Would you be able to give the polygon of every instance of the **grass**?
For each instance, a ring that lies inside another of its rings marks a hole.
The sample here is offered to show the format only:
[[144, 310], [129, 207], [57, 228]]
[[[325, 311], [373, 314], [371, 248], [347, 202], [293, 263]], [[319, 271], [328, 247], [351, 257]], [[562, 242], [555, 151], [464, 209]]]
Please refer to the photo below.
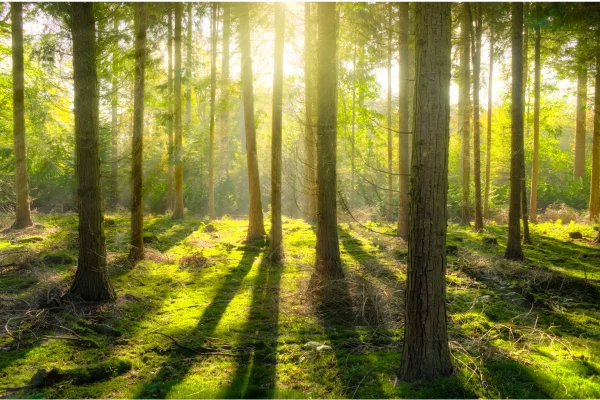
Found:
[[[21, 232], [5, 231], [0, 236], [0, 264], [17, 264], [0, 269], [0, 323], [7, 326], [13, 337], [3, 332], [0, 337], [0, 392], [9, 397], [209, 398], [213, 397], [352, 398], [422, 397], [426, 398], [503, 397], [537, 398], [600, 397], [600, 265], [597, 247], [590, 243], [595, 233], [589, 225], [531, 224], [534, 244], [524, 248], [528, 264], [504, 261], [502, 256], [506, 239], [506, 226], [490, 225], [483, 235], [451, 224], [447, 241], [457, 249], [448, 256], [449, 269], [447, 277], [450, 342], [456, 368], [455, 376], [432, 382], [403, 383], [396, 378], [401, 349], [406, 246], [401, 240], [371, 232], [351, 223], [340, 223], [340, 247], [347, 276], [345, 287], [353, 308], [341, 318], [329, 318], [340, 310], [314, 308], [309, 280], [314, 259], [315, 237], [314, 227], [300, 220], [284, 219], [285, 261], [272, 265], [265, 255], [268, 242], [244, 243], [247, 221], [224, 218], [210, 223], [190, 216], [181, 222], [161, 216], [148, 216], [145, 221], [148, 245], [147, 259], [133, 266], [126, 262], [129, 218], [121, 215], [108, 215], [106, 228], [109, 268], [119, 298], [112, 304], [99, 305], [60, 303], [60, 296], [67, 288], [75, 272], [77, 219], [75, 215], [37, 215], [37, 226]], [[391, 232], [394, 226], [380, 223], [368, 223], [371, 230]], [[107, 325], [120, 332], [120, 337], [95, 328]], [[577, 230], [583, 234], [584, 240], [570, 240], [568, 233]], [[494, 236], [499, 245], [485, 243], [482, 238]], [[79, 337], [86, 340], [61, 340], [51, 336]], [[42, 369], [44, 384], [34, 385]], [[215, 355], [197, 354], [203, 347]], [[28, 387], [23, 389], [6, 391], [8, 387]]]

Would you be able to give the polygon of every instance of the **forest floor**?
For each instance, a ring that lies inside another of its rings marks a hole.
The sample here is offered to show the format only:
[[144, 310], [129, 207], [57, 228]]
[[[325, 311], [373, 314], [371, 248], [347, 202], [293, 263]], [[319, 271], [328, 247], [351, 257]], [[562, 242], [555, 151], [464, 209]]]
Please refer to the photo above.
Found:
[[[450, 339], [456, 374], [452, 377], [424, 383], [403, 383], [396, 378], [401, 352], [403, 302], [407, 250], [404, 241], [364, 229], [355, 223], [339, 223], [340, 245], [347, 276], [345, 287], [353, 305], [349, 312], [315, 307], [309, 282], [314, 259], [315, 239], [314, 227], [300, 220], [284, 219], [285, 261], [272, 265], [265, 256], [266, 242], [244, 243], [246, 220], [220, 219], [211, 223], [189, 216], [181, 223], [159, 215], [146, 217], [147, 260], [132, 266], [126, 259], [129, 233], [129, 216], [112, 215], [105, 218], [109, 268], [118, 297], [114, 303], [96, 305], [60, 300], [75, 273], [77, 249], [77, 216], [63, 215], [35, 215], [36, 226], [23, 231], [4, 230], [0, 235], [0, 397], [79, 398], [93, 397], [128, 398], [278, 397], [381, 398], [393, 397], [600, 398], [600, 248], [590, 243], [595, 234], [590, 226], [558, 223], [531, 224], [533, 244], [524, 248], [528, 263], [507, 262], [502, 257], [506, 240], [506, 226], [490, 225], [482, 235], [454, 225], [449, 226], [447, 289]], [[393, 233], [393, 225], [368, 223], [370, 230]], [[583, 239], [571, 240], [568, 232], [581, 231]]]

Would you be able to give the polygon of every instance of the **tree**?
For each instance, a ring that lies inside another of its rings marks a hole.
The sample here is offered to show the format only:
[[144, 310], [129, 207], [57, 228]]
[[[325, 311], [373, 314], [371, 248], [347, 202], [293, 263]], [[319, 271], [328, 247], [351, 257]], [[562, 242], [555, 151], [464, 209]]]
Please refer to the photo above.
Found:
[[475, 204], [475, 230], [479, 232], [483, 230], [483, 221], [481, 183], [481, 155], [480, 132], [480, 102], [479, 98], [480, 82], [481, 49], [482, 29], [482, 14], [481, 5], [475, 5], [474, 9], [475, 11], [475, 29], [473, 43], [473, 109], [474, 113], [473, 120], [473, 150], [474, 168]]
[[408, 47], [409, 17], [409, 3], [403, 2], [399, 4], [399, 30], [400, 34], [399, 41], [399, 147], [399, 208], [397, 230], [398, 236], [405, 238], [408, 236], [409, 207], [409, 189], [410, 177], [409, 154], [409, 140], [410, 136], [409, 127], [409, 51]]
[[540, 118], [540, 95], [541, 73], [540, 57], [541, 49], [541, 37], [540, 26], [536, 24], [535, 31], [535, 35], [534, 76], [534, 126], [533, 149], [532, 172], [530, 207], [530, 221], [534, 224], [537, 220], [537, 190], [539, 159], [539, 140]]
[[449, 95], [451, 56], [451, 22], [450, 3], [417, 3], [415, 40], [416, 46], [416, 72], [415, 123], [411, 183], [411, 206], [409, 224], [409, 239], [404, 342], [400, 370], [401, 379], [409, 381], [434, 379], [450, 375], [453, 371], [448, 343], [446, 308], [446, 245], [449, 132], [450, 102]]
[[249, 241], [259, 239], [265, 235], [261, 197], [257, 152], [255, 120], [254, 115], [254, 97], [252, 63], [248, 8], [249, 4], [240, 4], [238, 9], [239, 15], [239, 44], [241, 53], [242, 63], [241, 73], [242, 77], [243, 93], [244, 122], [245, 126], [247, 163], [250, 200], [249, 211], [249, 224], [246, 239]]
[[12, 66], [13, 86], [13, 121], [14, 143], [15, 167], [16, 205], [16, 216], [13, 227], [17, 229], [22, 229], [33, 225], [30, 212], [29, 193], [26, 156], [25, 127], [24, 94], [25, 90], [24, 83], [24, 61], [23, 38], [22, 3], [11, 3]]
[[87, 301], [102, 301], [115, 299], [114, 290], [109, 280], [106, 258], [106, 251], [104, 231], [100, 177], [99, 134], [99, 113], [95, 23], [93, 13], [93, 3], [75, 3], [70, 4], [70, 18], [73, 46], [74, 102], [77, 177], [78, 183], [77, 191], [79, 219], [79, 251], [77, 271], [69, 292]]
[[175, 49], [174, 74], [174, 121], [175, 141], [174, 145], [175, 165], [175, 202], [173, 214], [173, 219], [182, 219], [184, 215], [183, 194], [183, 174], [182, 151], [182, 122], [181, 124], [182, 103], [181, 95], [182, 87], [182, 3], [178, 2], [175, 5], [175, 24], [174, 45]]
[[344, 275], [341, 262], [337, 229], [336, 174], [337, 134], [337, 20], [335, 3], [318, 3], [318, 22], [317, 63], [318, 67], [317, 84], [319, 98], [318, 105], [317, 140], [317, 232], [315, 277], [324, 280], [341, 279]]
[[114, 48], [112, 55], [111, 98], [111, 168], [109, 196], [109, 205], [113, 210], [118, 204], [119, 195], [118, 192], [118, 141], [119, 137], [118, 110], [119, 99], [118, 78], [118, 71], [119, 67], [117, 51], [119, 40], [119, 20], [117, 6], [113, 11], [113, 28], [117, 44]]
[[209, 137], [209, 147], [208, 196], [209, 216], [210, 220], [215, 218], [214, 185], [214, 144], [215, 140], [214, 136], [215, 126], [216, 86], [217, 86], [216, 71], [217, 33], [218, 35], [217, 28], [218, 19], [217, 12], [217, 3], [211, 3], [211, 79], [210, 102], [210, 114]]
[[174, 150], [174, 144], [173, 131], [174, 123], [173, 119], [174, 115], [173, 100], [173, 20], [173, 13], [170, 7], [168, 9], [168, 36], [167, 41], [168, 51], [168, 73], [167, 90], [168, 112], [168, 169], [167, 202], [167, 211], [172, 210], [174, 205], [173, 198], [173, 184], [174, 170], [173, 166]]
[[597, 221], [600, 213], [600, 129], [600, 75], [600, 56], [596, 55], [596, 62], [595, 88], [594, 105], [594, 126], [593, 133], [592, 156], [592, 163], [591, 184], [589, 208], [590, 210], [590, 221]]
[[492, 132], [492, 111], [493, 107], [492, 98], [493, 76], [494, 50], [494, 30], [492, 21], [490, 19], [490, 32], [489, 36], [490, 48], [489, 52], [490, 56], [489, 67], [488, 90], [488, 106], [487, 115], [488, 119], [486, 145], [486, 159], [485, 182], [484, 194], [483, 215], [484, 218], [489, 218], [489, 197], [491, 173], [491, 154]]
[[273, 93], [273, 113], [272, 129], [271, 198], [272, 221], [271, 234], [271, 259], [274, 261], [280, 261], [282, 254], [282, 212], [281, 208], [282, 164], [282, 111], [283, 101], [282, 97], [283, 93], [283, 61], [285, 22], [285, 3], [275, 3], [275, 35], [274, 58]]
[[470, 192], [470, 119], [471, 115], [470, 96], [470, 33], [472, 22], [470, 11], [470, 4], [466, 2], [463, 5], [461, 20], [460, 59], [459, 102], [458, 109], [460, 129], [459, 130], [462, 137], [462, 188], [461, 221], [461, 225], [470, 225], [470, 206], [469, 202]]
[[307, 216], [310, 221], [316, 220], [317, 204], [316, 181], [316, 148], [314, 128], [315, 124], [314, 117], [314, 104], [315, 100], [314, 87], [315, 75], [313, 57], [314, 59], [315, 28], [311, 11], [312, 6], [309, 1], [304, 4], [304, 64], [305, 96], [305, 129], [304, 134], [305, 158], [305, 180], [304, 189], [306, 192], [306, 202]]
[[[576, 125], [574, 163], [574, 178], [581, 178], [585, 177], [585, 158], [586, 136], [586, 119], [587, 97], [587, 92], [588, 70], [586, 60], [580, 60], [577, 70], [577, 100], [576, 121]], [[578, 49], [584, 46], [580, 40], [578, 43]]]
[[521, 164], [523, 148], [523, 60], [522, 56], [523, 36], [523, 3], [512, 3], [512, 75], [511, 144], [510, 187], [508, 233], [507, 245], [504, 257], [508, 259], [523, 261], [524, 257], [521, 246], [520, 237], [521, 195], [522, 164]]
[[227, 3], [222, 3], [223, 11], [222, 52], [221, 85], [221, 111], [219, 115], [221, 132], [221, 168], [227, 177], [229, 174], [229, 156], [228, 152], [229, 146], [229, 128], [228, 124], [229, 118], [229, 107], [230, 63], [230, 47], [231, 25], [231, 18], [230, 5]]
[[387, 202], [387, 220], [392, 222], [393, 218], [392, 210], [393, 202], [393, 152], [392, 127], [392, 94], [391, 71], [392, 54], [393, 50], [392, 35], [392, 7], [391, 3], [388, 3], [388, 25], [387, 29], [388, 33], [387, 54], [387, 132], [388, 167], [387, 176], [388, 181]]
[[144, 111], [145, 81], [146, 39], [146, 7], [145, 3], [141, 2], [135, 4], [135, 17], [134, 21], [135, 41], [134, 113], [132, 144], [132, 194], [131, 217], [131, 243], [129, 259], [134, 262], [144, 258], [143, 223], [143, 173], [142, 169], [143, 157]]
[[187, 20], [186, 57], [185, 79], [186, 85], [186, 112], [185, 127], [188, 134], [191, 127], [191, 108], [192, 86], [192, 74], [191, 74], [193, 67], [193, 56], [192, 45], [193, 21], [192, 2], [187, 2]]

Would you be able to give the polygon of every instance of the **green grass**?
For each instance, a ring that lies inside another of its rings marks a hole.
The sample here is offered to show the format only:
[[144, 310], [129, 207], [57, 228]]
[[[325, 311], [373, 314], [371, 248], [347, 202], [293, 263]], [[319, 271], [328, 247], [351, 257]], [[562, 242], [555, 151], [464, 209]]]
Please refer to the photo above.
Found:
[[[352, 310], [342, 318], [330, 318], [340, 311], [314, 308], [309, 280], [314, 260], [315, 228], [300, 220], [284, 219], [285, 261], [272, 265], [266, 258], [267, 242], [244, 243], [246, 221], [226, 218], [211, 222], [190, 217], [178, 222], [162, 216], [148, 216], [145, 221], [148, 242], [147, 259], [133, 266], [126, 262], [129, 222], [127, 216], [111, 215], [106, 227], [109, 268], [119, 298], [114, 303], [98, 306], [49, 303], [45, 312], [34, 311], [66, 290], [75, 272], [77, 218], [73, 215], [37, 215], [37, 226], [22, 232], [6, 231], [0, 234], [0, 254], [24, 251], [0, 256], [0, 265], [15, 261], [19, 266], [3, 268], [0, 273], [0, 324], [7, 325], [17, 340], [3, 332], [0, 337], [0, 389], [28, 385], [39, 370], [56, 370], [63, 379], [48, 381], [46, 386], [7, 392], [8, 397], [209, 398], [213, 397], [350, 398], [424, 397], [428, 398], [497, 397], [543, 398], [600, 397], [600, 261], [597, 248], [590, 243], [595, 234], [590, 226], [544, 223], [531, 226], [534, 244], [525, 247], [526, 265], [502, 260], [507, 227], [491, 225], [483, 235], [451, 224], [447, 242], [457, 247], [457, 252], [448, 256], [448, 307], [450, 340], [457, 371], [455, 376], [432, 382], [403, 383], [396, 378], [401, 352], [403, 303], [407, 248], [401, 240], [367, 231], [354, 224], [340, 223], [340, 247], [347, 276], [345, 289], [352, 302]], [[117, 337], [93, 331], [85, 321], [110, 325], [122, 334]], [[74, 331], [89, 342], [48, 339], [52, 336], [72, 336]], [[369, 223], [370, 230], [393, 232], [392, 225]], [[210, 348], [219, 355], [199, 355], [188, 349]], [[569, 231], [581, 231], [585, 240], [570, 240]], [[97, 378], [78, 375], [87, 370], [104, 372]], [[496, 236], [499, 245], [483, 243], [483, 236]], [[128, 367], [108, 370], [112, 359]], [[169, 335], [187, 350], [161, 334]]]

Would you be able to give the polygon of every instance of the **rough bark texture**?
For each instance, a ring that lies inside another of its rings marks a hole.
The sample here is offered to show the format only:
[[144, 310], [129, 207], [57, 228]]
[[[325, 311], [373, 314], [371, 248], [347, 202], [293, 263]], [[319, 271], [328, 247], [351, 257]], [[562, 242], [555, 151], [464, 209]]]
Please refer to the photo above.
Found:
[[215, 217], [214, 184], [214, 153], [215, 131], [216, 92], [217, 81], [216, 72], [216, 63], [217, 59], [216, 55], [217, 51], [217, 24], [218, 20], [217, 9], [217, 3], [211, 3], [211, 79], [210, 102], [209, 144], [208, 186], [208, 199], [209, 217], [212, 221]]
[[463, 5], [461, 20], [461, 36], [459, 95], [458, 113], [459, 117], [459, 131], [462, 138], [462, 188], [461, 221], [461, 225], [470, 225], [470, 119], [471, 115], [470, 94], [470, 63], [471, 59], [470, 54], [470, 33], [472, 22], [469, 10], [470, 4], [465, 2]]
[[574, 178], [581, 178], [585, 177], [585, 158], [586, 136], [586, 119], [587, 97], [587, 82], [588, 78], [587, 73], [587, 65], [583, 61], [578, 71], [577, 80], [577, 100], [576, 123], [574, 165]]
[[249, 223], [247, 235], [247, 240], [254, 240], [263, 237], [265, 234], [261, 196], [257, 152], [254, 110], [253, 77], [249, 22], [248, 13], [248, 4], [239, 4], [239, 38], [242, 63], [241, 72], [242, 78], [245, 132], [248, 175], [250, 201], [249, 210]]
[[[111, 99], [111, 167], [110, 182], [109, 205], [111, 209], [115, 209], [117, 207], [119, 198], [118, 189], [118, 138], [119, 134], [118, 117], [118, 98], [119, 94], [118, 85], [118, 57], [117, 50], [118, 46], [115, 46], [115, 49], [112, 54]], [[113, 30], [118, 42], [119, 32], [119, 20], [116, 7], [115, 6], [113, 20]]]
[[318, 200], [317, 223], [316, 266], [315, 272], [317, 277], [326, 280], [343, 278], [344, 275], [341, 262], [337, 229], [336, 174], [337, 131], [337, 19], [335, 3], [318, 3], [318, 43], [317, 47], [318, 67], [318, 75], [317, 84], [319, 96], [318, 109], [317, 144], [318, 173], [317, 178], [317, 194]]
[[173, 26], [173, 13], [171, 9], [169, 9], [168, 22], [168, 36], [167, 40], [168, 44], [168, 80], [167, 84], [168, 90], [168, 177], [167, 200], [167, 211], [173, 210], [173, 179], [174, 171], [173, 164], [174, 152], [173, 123], [173, 115], [174, 111], [173, 106]]
[[534, 61], [535, 65], [534, 82], [534, 125], [532, 171], [530, 206], [530, 221], [534, 223], [537, 222], [537, 189], [539, 160], [539, 140], [540, 118], [540, 95], [541, 73], [540, 55], [541, 49], [541, 36], [540, 27], [536, 25], [535, 32], [535, 52]]
[[16, 215], [13, 227], [17, 229], [25, 228], [33, 225], [30, 210], [26, 155], [25, 132], [24, 91], [24, 71], [23, 38], [22, 3], [11, 3], [12, 66], [13, 88], [13, 123], [15, 167], [16, 209]]
[[392, 124], [392, 95], [391, 72], [391, 65], [393, 48], [392, 39], [392, 7], [391, 3], [388, 3], [388, 30], [387, 75], [387, 130], [388, 170], [387, 179], [388, 177], [387, 210], [387, 221], [393, 221], [393, 147]]
[[175, 180], [175, 201], [173, 215], [173, 219], [182, 219], [184, 216], [183, 191], [183, 174], [182, 151], [182, 110], [182, 3], [175, 3], [175, 22], [174, 45], [175, 49], [174, 74], [174, 123], [175, 139], [174, 148]]
[[512, 104], [511, 113], [512, 117], [511, 126], [511, 155], [510, 178], [509, 220], [507, 245], [504, 258], [515, 260], [524, 260], [520, 238], [521, 193], [521, 164], [523, 148], [523, 70], [522, 48], [523, 44], [523, 3], [512, 3]]
[[280, 261], [282, 254], [282, 218], [281, 199], [282, 195], [281, 191], [282, 183], [282, 129], [283, 63], [285, 17], [285, 3], [275, 3], [275, 34], [274, 57], [273, 94], [272, 144], [271, 181], [271, 202], [272, 218], [270, 252], [272, 261]]
[[594, 101], [594, 125], [593, 134], [592, 157], [592, 165], [590, 199], [590, 221], [597, 221], [599, 216], [600, 208], [600, 124], [600, 56], [596, 56], [595, 94]]
[[475, 197], [475, 230], [479, 231], [483, 230], [483, 217], [482, 204], [481, 181], [481, 168], [480, 117], [480, 100], [479, 96], [480, 84], [481, 45], [482, 33], [482, 11], [480, 5], [474, 5], [475, 19], [475, 27], [473, 59], [473, 106], [474, 104], [473, 125], [474, 129], [473, 136], [474, 181]]
[[98, 83], [97, 79], [95, 23], [93, 13], [93, 3], [70, 3], [70, 17], [73, 45], [74, 103], [76, 147], [76, 159], [78, 186], [77, 190], [79, 218], [79, 248], [78, 265], [73, 283], [70, 289], [71, 293], [88, 301], [102, 301], [114, 299], [115, 295], [114, 290], [109, 280], [106, 257], [100, 176], [99, 137], [99, 120]]
[[400, 34], [399, 41], [399, 208], [397, 228], [397, 235], [404, 238], [408, 237], [410, 174], [409, 153], [409, 142], [410, 138], [409, 127], [409, 51], [408, 47], [409, 17], [409, 4], [404, 2], [399, 4], [399, 30]]
[[311, 3], [307, 1], [304, 5], [304, 55], [305, 103], [305, 111], [306, 115], [305, 128], [305, 138], [304, 142], [305, 148], [305, 180], [304, 189], [306, 192], [306, 203], [307, 217], [309, 221], [315, 221], [317, 212], [316, 166], [316, 152], [314, 107], [315, 101], [315, 76], [314, 63], [315, 49], [314, 51], [316, 31], [311, 10]]
[[135, 42], [134, 105], [134, 121], [132, 143], [132, 194], [131, 217], [131, 243], [129, 259], [134, 262], [144, 258], [143, 223], [143, 151], [144, 117], [145, 75], [146, 47], [146, 4], [142, 2], [135, 4], [135, 16], [134, 20]]
[[493, 24], [490, 24], [490, 55], [489, 68], [488, 91], [488, 116], [487, 114], [488, 121], [487, 128], [486, 151], [486, 160], [485, 183], [484, 195], [483, 214], [483, 218], [489, 218], [489, 196], [490, 190], [491, 168], [491, 154], [492, 132], [492, 111], [493, 107], [492, 98], [493, 76], [494, 48], [494, 35]]
[[416, 74], [415, 123], [411, 183], [411, 201], [409, 225], [409, 241], [404, 342], [400, 370], [401, 379], [409, 381], [434, 379], [450, 375], [453, 371], [448, 343], [446, 307], [446, 244], [449, 128], [450, 104], [448, 88], [450, 84], [451, 16], [449, 3], [416, 3]]
[[221, 92], [219, 120], [220, 122], [220, 139], [221, 169], [227, 177], [229, 174], [229, 97], [230, 75], [230, 47], [231, 25], [231, 15], [230, 6], [227, 2], [222, 4], [223, 12], [222, 52], [221, 85]]

